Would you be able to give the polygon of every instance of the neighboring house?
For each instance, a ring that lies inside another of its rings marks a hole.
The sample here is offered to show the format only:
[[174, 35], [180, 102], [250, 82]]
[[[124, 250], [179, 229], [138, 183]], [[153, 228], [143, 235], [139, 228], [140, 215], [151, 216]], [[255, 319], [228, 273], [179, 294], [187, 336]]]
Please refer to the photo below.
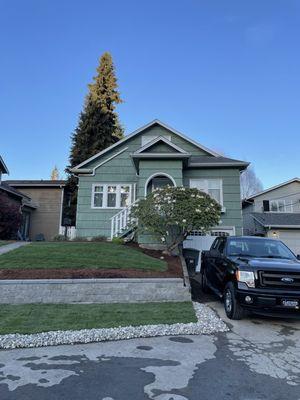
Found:
[[50, 240], [61, 232], [61, 228], [62, 210], [64, 194], [64, 189], [66, 181], [62, 180], [8, 180], [4, 182], [13, 190], [16, 190], [31, 200], [35, 207], [35, 209], [29, 217], [27, 238], [31, 240], [35, 240], [40, 236], [45, 238], [45, 240]]
[[[198, 143], [159, 121], [155, 120], [132, 133], [115, 144], [78, 165], [71, 170], [79, 179], [76, 234], [81, 237], [91, 237], [103, 235], [109, 238], [126, 235], [130, 231], [128, 224], [131, 204], [143, 197], [156, 188], [168, 185], [174, 186], [195, 187], [208, 193], [222, 205], [222, 223], [212, 230], [212, 235], [227, 234], [242, 234], [242, 219], [240, 195], [240, 172], [248, 167], [248, 163], [224, 157]], [[138, 242], [146, 247], [157, 246], [157, 240], [148, 235], [139, 235]]]
[[27, 196], [9, 185], [5, 182], [2, 181], [2, 174], [9, 174], [8, 168], [6, 166], [1, 156], [0, 157], [0, 192], [5, 193], [10, 202], [17, 205], [20, 209], [20, 213], [22, 213], [22, 223], [19, 229], [18, 239], [29, 240], [29, 228], [30, 224], [31, 214], [36, 208], [35, 204], [31, 201], [30, 197]]
[[1, 185], [2, 178], [2, 174], [9, 174], [9, 171], [5, 163], [4, 162], [3, 158], [0, 155], [0, 183]]
[[255, 235], [279, 238], [297, 254], [300, 254], [300, 178], [295, 178], [288, 181], [258, 193], [243, 201], [243, 209], [244, 231], [244, 235]]

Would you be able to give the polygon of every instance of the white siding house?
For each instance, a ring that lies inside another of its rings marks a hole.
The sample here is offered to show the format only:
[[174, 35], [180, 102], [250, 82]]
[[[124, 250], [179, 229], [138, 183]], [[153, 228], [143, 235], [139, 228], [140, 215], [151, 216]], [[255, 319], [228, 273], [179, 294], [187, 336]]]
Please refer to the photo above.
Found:
[[295, 178], [288, 181], [261, 192], [247, 199], [243, 199], [243, 226], [245, 235], [257, 235], [277, 238], [283, 241], [296, 254], [300, 254], [300, 178]]

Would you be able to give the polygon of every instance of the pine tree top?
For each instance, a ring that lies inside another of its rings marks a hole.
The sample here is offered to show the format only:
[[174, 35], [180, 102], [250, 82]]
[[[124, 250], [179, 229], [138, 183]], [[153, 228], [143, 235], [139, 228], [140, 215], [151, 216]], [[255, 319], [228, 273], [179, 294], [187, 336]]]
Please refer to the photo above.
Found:
[[109, 52], [105, 52], [100, 58], [99, 62], [99, 66], [97, 68], [97, 75], [93, 78], [94, 82], [92, 84], [88, 85], [89, 87], [91, 98], [97, 105], [101, 107], [102, 111], [107, 112], [113, 112], [117, 104], [122, 103], [122, 100], [118, 91], [117, 79], [115, 73], [115, 69], [112, 58], [111, 54]]
[[51, 180], [58, 180], [59, 178], [59, 172], [57, 166], [55, 165], [51, 173]]

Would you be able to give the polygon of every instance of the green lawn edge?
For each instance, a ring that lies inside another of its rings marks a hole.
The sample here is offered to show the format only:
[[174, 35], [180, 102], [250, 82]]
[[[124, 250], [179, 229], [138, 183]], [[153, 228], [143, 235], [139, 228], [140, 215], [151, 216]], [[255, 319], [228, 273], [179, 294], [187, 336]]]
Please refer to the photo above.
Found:
[[110, 328], [124, 326], [133, 326], [159, 324], [168, 324], [198, 322], [195, 313], [191, 300], [187, 302], [142, 303], [88, 304], [27, 304], [21, 305], [1, 304], [0, 309], [0, 335], [17, 333], [22, 334], [32, 334], [40, 332], [74, 330], [98, 328]]
[[7, 245], [14, 242], [9, 241], [4, 241], [0, 240], [0, 247], [3, 246]]
[[131, 269], [157, 271], [167, 271], [167, 264], [165, 261], [146, 255], [142, 251], [125, 245], [103, 242], [78, 243], [74, 242], [61, 243], [49, 242], [33, 243], [11, 251], [0, 256], [0, 269], [49, 269], [53, 268], [66, 269], [121, 269], [119, 270]]

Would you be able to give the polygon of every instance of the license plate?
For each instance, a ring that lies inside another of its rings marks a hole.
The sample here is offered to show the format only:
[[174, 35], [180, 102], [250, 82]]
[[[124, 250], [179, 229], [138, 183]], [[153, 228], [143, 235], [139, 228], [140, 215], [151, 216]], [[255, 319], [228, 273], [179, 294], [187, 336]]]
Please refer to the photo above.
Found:
[[297, 300], [284, 300], [286, 299], [282, 300], [282, 305], [285, 307], [298, 308], [299, 306], [299, 301]]

